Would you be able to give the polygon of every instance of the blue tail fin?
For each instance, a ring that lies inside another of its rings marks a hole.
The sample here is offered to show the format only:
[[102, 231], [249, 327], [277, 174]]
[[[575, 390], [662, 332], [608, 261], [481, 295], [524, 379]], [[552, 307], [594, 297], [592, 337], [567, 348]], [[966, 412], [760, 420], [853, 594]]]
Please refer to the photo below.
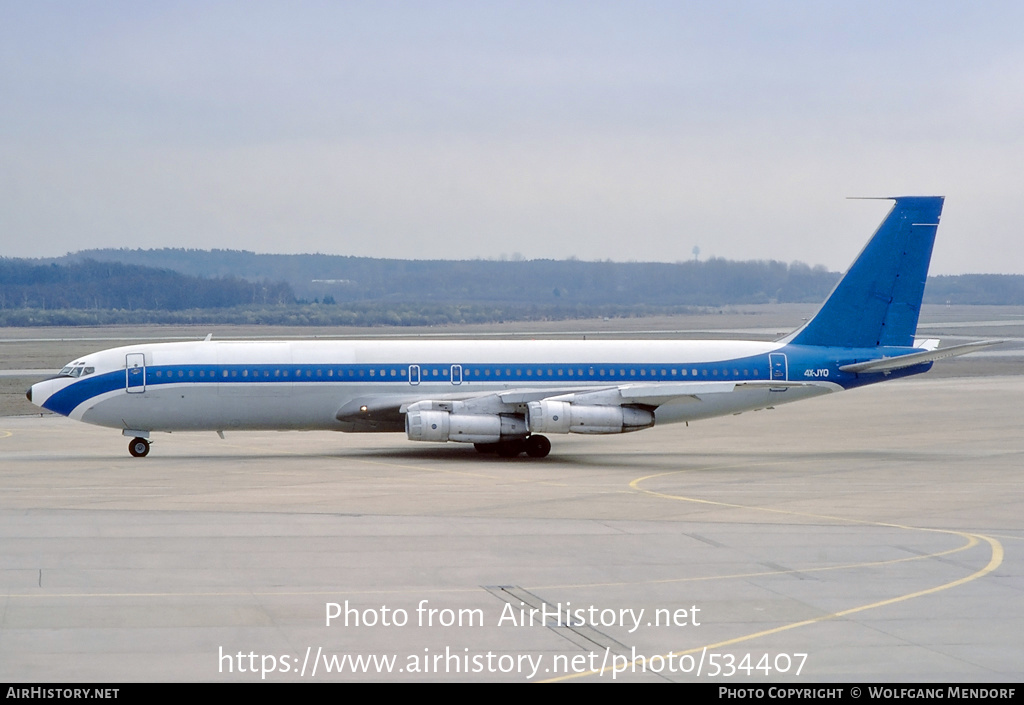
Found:
[[806, 345], [867, 348], [886, 346], [912, 346], [915, 334], [936, 231], [943, 204], [943, 197], [894, 197], [895, 205], [815, 316], [786, 341]]

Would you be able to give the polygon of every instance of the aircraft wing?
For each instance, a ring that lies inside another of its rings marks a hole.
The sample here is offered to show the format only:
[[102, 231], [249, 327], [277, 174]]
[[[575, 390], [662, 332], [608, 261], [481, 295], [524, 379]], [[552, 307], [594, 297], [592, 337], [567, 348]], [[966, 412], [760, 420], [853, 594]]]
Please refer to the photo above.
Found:
[[352, 399], [343, 405], [335, 415], [345, 426], [342, 430], [351, 432], [404, 431], [404, 417], [409, 407], [415, 404], [422, 406], [428, 403], [435, 409], [451, 411], [457, 408], [464, 413], [486, 414], [491, 413], [514, 413], [519, 405], [525, 406], [528, 402], [566, 393], [570, 390], [562, 388], [532, 389], [527, 388], [496, 392], [492, 390], [473, 393], [455, 392], [444, 394], [425, 394], [419, 390], [411, 390], [405, 393], [369, 395]]
[[886, 372], [924, 363], [962, 355], [1006, 342], [1002, 340], [988, 340], [937, 349], [891, 357], [884, 357], [873, 360], [844, 365], [839, 368], [843, 372], [861, 373], [866, 372]]
[[745, 382], [717, 381], [713, 382], [689, 382], [654, 384], [629, 384], [568, 389], [556, 387], [512, 389], [498, 392], [490, 391], [476, 393], [426, 394], [418, 390], [410, 393], [370, 395], [350, 400], [337, 411], [336, 418], [346, 426], [343, 430], [352, 432], [399, 431], [404, 429], [404, 416], [413, 406], [417, 411], [426, 409], [469, 414], [495, 414], [524, 413], [528, 403], [538, 401], [558, 401], [587, 406], [628, 406], [654, 409], [666, 403], [699, 403], [704, 396], [733, 392], [738, 387], [782, 388], [808, 386], [806, 382], [773, 381]]

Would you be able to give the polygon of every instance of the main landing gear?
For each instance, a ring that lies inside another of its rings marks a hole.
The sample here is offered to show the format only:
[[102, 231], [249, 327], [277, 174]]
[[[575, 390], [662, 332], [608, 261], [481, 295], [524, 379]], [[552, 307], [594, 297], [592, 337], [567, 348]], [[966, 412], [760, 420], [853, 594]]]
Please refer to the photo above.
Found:
[[479, 453], [495, 453], [504, 458], [513, 458], [525, 452], [529, 456], [533, 458], [545, 458], [551, 451], [551, 442], [544, 435], [532, 435], [524, 439], [517, 439], [495, 443], [477, 443], [473, 445]]
[[134, 457], [145, 457], [150, 452], [150, 443], [146, 438], [136, 437], [131, 440], [128, 447], [130, 454]]

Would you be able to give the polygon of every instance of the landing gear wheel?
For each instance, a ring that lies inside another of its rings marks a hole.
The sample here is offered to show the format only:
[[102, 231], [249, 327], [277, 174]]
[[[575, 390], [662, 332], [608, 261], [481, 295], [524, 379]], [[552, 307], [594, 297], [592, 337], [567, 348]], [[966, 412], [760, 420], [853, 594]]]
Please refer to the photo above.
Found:
[[129, 452], [134, 457], [145, 457], [150, 452], [150, 443], [146, 438], [136, 437], [129, 442]]
[[528, 455], [533, 458], [544, 458], [550, 453], [551, 447], [551, 443], [548, 438], [542, 435], [532, 435], [525, 440], [525, 450]]
[[500, 457], [505, 458], [514, 458], [521, 454], [525, 449], [525, 443], [521, 440], [514, 440], [500, 443], [497, 452]]

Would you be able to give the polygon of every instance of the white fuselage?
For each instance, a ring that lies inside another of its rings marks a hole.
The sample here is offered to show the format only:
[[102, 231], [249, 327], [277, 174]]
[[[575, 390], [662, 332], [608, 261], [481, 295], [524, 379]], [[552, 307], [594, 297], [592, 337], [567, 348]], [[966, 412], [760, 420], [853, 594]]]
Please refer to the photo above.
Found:
[[692, 398], [657, 406], [657, 423], [684, 421], [738, 412], [814, 396], [839, 388], [831, 384], [771, 389], [767, 385], [743, 387], [742, 382], [768, 382], [771, 378], [770, 354], [779, 350], [779, 343], [726, 341], [424, 341], [336, 341], [269, 342], [214, 341], [133, 345], [88, 355], [71, 364], [94, 368], [89, 375], [50, 379], [33, 386], [33, 402], [87, 423], [135, 431], [262, 429], [352, 430], [336, 417], [346, 404], [364, 397], [410, 403], [426, 399], [466, 399], [509, 390], [544, 390], [545, 395], [625, 386], [641, 388], [696, 383], [741, 384], [729, 394], [707, 394], [696, 404]]

